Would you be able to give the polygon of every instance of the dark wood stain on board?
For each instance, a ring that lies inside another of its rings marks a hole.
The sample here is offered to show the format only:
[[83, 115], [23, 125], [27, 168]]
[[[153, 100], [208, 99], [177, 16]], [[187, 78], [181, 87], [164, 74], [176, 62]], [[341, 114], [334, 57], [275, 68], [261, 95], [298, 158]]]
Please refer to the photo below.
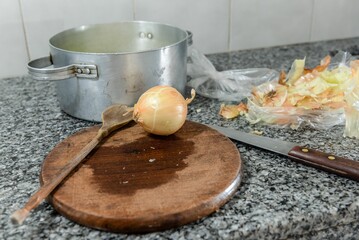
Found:
[[[160, 137], [155, 137], [151, 135], [147, 135], [140, 138], [133, 142], [126, 143], [118, 147], [114, 147], [110, 146], [97, 149], [85, 164], [93, 169], [93, 183], [99, 186], [102, 191], [112, 194], [133, 194], [139, 189], [148, 189], [155, 188], [170, 181], [177, 177], [176, 173], [187, 167], [185, 160], [188, 156], [192, 154], [194, 150], [194, 142], [174, 136]], [[177, 148], [181, 145], [181, 151]]]

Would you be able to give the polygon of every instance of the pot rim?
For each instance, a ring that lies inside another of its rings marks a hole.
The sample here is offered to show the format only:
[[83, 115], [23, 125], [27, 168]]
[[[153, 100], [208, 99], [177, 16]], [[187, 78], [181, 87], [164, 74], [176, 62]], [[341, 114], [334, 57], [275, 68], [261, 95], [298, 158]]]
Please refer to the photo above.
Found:
[[[145, 21], [123, 21], [119, 22], [103, 23], [83, 25], [76, 27], [67, 29], [56, 34], [52, 36], [49, 40], [49, 44], [50, 48], [66, 53], [74, 54], [93, 55], [123, 55], [132, 54], [145, 53], [157, 51], [175, 46], [180, 44], [186, 41], [190, 41], [191, 43], [192, 33], [182, 29], [169, 24], [165, 24], [157, 22]], [[98, 26], [104, 26], [114, 24], [148, 24], [166, 26], [175, 29], [184, 33], [184, 38], [176, 42], [167, 45], [163, 47], [155, 48], [147, 50], [137, 51], [110, 52], [87, 52], [67, 50], [60, 47], [55, 46], [52, 42], [57, 37], [64, 34], [71, 32], [80, 32], [85, 30], [91, 28]]]

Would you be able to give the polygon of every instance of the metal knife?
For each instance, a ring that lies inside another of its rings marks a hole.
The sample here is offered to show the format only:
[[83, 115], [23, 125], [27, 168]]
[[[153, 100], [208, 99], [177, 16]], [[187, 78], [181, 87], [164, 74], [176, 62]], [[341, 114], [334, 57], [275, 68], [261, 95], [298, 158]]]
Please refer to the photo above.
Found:
[[359, 161], [349, 159], [322, 152], [298, 145], [298, 144], [277, 139], [251, 134], [228, 128], [211, 125], [207, 125], [215, 130], [232, 139], [257, 147], [273, 152], [286, 156], [297, 162], [311, 166], [329, 172], [358, 181], [359, 181]]

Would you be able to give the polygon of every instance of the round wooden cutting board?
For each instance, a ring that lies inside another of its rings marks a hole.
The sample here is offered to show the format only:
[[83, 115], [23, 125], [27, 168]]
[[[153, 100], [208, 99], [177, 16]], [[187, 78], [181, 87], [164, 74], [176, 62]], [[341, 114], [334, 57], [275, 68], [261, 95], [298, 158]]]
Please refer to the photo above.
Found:
[[[86, 226], [109, 231], [129, 233], [151, 232], [180, 226], [206, 216], [220, 208], [235, 192], [239, 185], [241, 177], [241, 159], [237, 148], [229, 139], [216, 131], [202, 124], [187, 121], [183, 127], [176, 133], [167, 137], [151, 135], [145, 132], [139, 125], [132, 123], [111, 135], [89, 154], [82, 164], [76, 168], [47, 199], [59, 213], [76, 222]], [[49, 154], [43, 162], [41, 173], [41, 184], [49, 181], [67, 162], [73, 156], [96, 135], [99, 125], [81, 131], [60, 142]]]

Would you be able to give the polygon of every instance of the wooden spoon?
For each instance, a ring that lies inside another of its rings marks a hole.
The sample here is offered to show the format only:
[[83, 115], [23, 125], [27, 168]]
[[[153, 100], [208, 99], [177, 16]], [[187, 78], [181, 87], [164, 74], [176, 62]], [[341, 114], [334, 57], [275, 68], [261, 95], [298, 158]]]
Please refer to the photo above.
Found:
[[60, 174], [50, 181], [40, 187], [38, 191], [32, 195], [26, 204], [23, 208], [16, 211], [11, 215], [11, 221], [15, 224], [21, 224], [29, 214], [31, 210], [35, 208], [66, 178], [78, 164], [80, 164], [85, 157], [107, 136], [113, 131], [129, 123], [132, 119], [132, 113], [133, 109], [128, 107], [124, 105], [114, 105], [107, 108], [102, 114], [102, 126], [99, 130], [95, 138], [90, 142], [72, 159], [60, 170]]

